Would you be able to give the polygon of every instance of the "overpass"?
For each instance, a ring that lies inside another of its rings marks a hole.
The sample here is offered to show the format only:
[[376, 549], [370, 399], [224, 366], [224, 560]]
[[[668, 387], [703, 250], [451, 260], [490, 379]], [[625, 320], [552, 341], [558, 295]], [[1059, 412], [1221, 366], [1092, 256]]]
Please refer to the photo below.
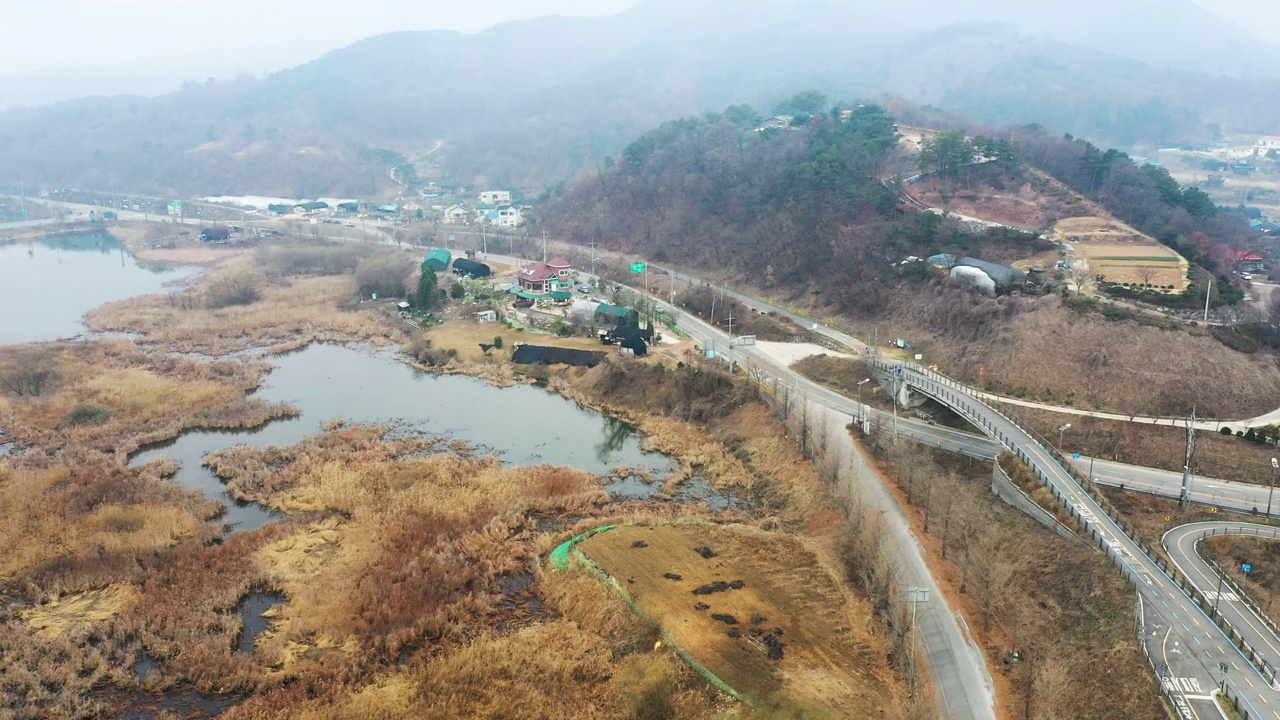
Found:
[[1059, 451], [1014, 416], [978, 397], [974, 390], [922, 366], [871, 356], [865, 362], [946, 406], [1015, 454], [1035, 472], [1076, 521], [1083, 534], [1100, 547], [1137, 590], [1139, 601], [1140, 644], [1161, 680], [1161, 687], [1182, 719], [1218, 717], [1219, 713], [1212, 691], [1221, 683], [1248, 718], [1280, 718], [1280, 692], [1277, 688], [1274, 668], [1280, 667], [1280, 640], [1269, 624], [1243, 622], [1244, 614], [1216, 610], [1217, 600], [1174, 564], [1167, 563], [1149, 546], [1133, 537], [1132, 531], [1087, 478], [1082, 477]]

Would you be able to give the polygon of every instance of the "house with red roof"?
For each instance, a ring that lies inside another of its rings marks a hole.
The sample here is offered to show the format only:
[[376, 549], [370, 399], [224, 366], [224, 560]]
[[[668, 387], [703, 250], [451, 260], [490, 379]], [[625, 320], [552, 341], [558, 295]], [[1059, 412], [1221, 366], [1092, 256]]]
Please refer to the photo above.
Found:
[[573, 285], [572, 267], [568, 260], [560, 256], [556, 256], [545, 262], [535, 262], [521, 268], [517, 276], [518, 293], [522, 297], [541, 296], [554, 294], [567, 296]]

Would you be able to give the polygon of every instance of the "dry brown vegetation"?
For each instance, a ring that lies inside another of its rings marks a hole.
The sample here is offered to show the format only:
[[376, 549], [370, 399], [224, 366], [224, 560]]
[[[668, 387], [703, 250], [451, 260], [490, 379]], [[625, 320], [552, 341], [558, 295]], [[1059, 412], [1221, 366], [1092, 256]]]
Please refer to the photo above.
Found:
[[[667, 630], [675, 642], [716, 676], [751, 699], [786, 716], [820, 717], [864, 717], [891, 714], [895, 703], [892, 677], [879, 660], [889, 650], [883, 638], [869, 637], [865, 629], [873, 626], [870, 604], [864, 599], [856, 599], [800, 540], [747, 527], [686, 523], [673, 525], [620, 527], [591, 537], [577, 546], [586, 556], [612, 578], [646, 616]], [[728, 590], [695, 593], [718, 586], [714, 583], [732, 583]]]
[[[209, 362], [170, 356], [158, 350], [145, 350], [126, 340], [112, 340], [88, 343], [65, 342], [0, 347], [0, 375], [16, 368], [30, 368], [35, 361], [45, 364], [53, 374], [38, 393], [0, 395], [0, 425], [9, 439], [21, 446], [37, 446], [46, 452], [63, 451], [75, 454], [90, 452], [114, 453], [121, 459], [141, 445], [173, 437], [184, 430], [195, 428], [238, 428], [256, 426], [272, 418], [293, 414], [291, 407], [244, 396], [246, 391], [257, 386], [268, 365], [264, 362], [244, 359]], [[85, 405], [106, 410], [86, 414]]]
[[[1073, 426], [1064, 433], [1065, 451], [1181, 473], [1185, 457], [1186, 429], [1178, 427], [1150, 425], [1061, 414], [1021, 407], [1009, 408], [1021, 419], [1035, 427], [1043, 436], [1056, 442], [1057, 428], [1069, 419]], [[1270, 458], [1278, 455], [1276, 446], [1209, 431], [1197, 431], [1192, 467], [1198, 476], [1242, 482], [1265, 484], [1270, 480]]]
[[[601, 479], [569, 468], [509, 468], [460, 446], [390, 428], [334, 424], [292, 448], [236, 448], [206, 458], [232, 494], [283, 512], [285, 519], [223, 538], [217, 504], [168, 482], [173, 463], [126, 468], [127, 452], [192, 427], [247, 427], [289, 410], [246, 397], [268, 367], [261, 360], [181, 357], [178, 351], [218, 355], [249, 349], [294, 347], [318, 338], [399, 342], [406, 336], [381, 315], [349, 306], [355, 269], [368, 250], [267, 248], [255, 255], [233, 254], [176, 293], [115, 303], [92, 313], [94, 326], [138, 332], [140, 339], [44, 344], [0, 351], [0, 370], [37, 366], [42, 374], [0, 394], [0, 428], [32, 452], [0, 465], [0, 656], [5, 657], [0, 712], [21, 717], [107, 717], [131, 697], [153, 699], [193, 690], [237, 705], [227, 717], [735, 717], [758, 714], [713, 689], [667, 648], [655, 647], [657, 628], [633, 615], [621, 599], [585, 573], [543, 573], [540, 558], [568, 537], [606, 522], [664, 523], [683, 517], [742, 521], [742, 515], [669, 500], [615, 502], [604, 492]], [[818, 474], [746, 384], [696, 364], [669, 370], [658, 363], [627, 361], [586, 369], [538, 368], [551, 386], [585, 405], [616, 411], [646, 433], [646, 447], [674, 454], [682, 467], [664, 490], [695, 474], [759, 498], [760, 527], [800, 533], [795, 541], [819, 564], [832, 562], [831, 533], [840, 526]], [[250, 654], [234, 652], [243, 624], [236, 605], [252, 592], [280, 592], [287, 598]], [[250, 276], [260, 298], [216, 309], [217, 283]], [[896, 678], [873, 652], [868, 672], [892, 684]], [[879, 626], [846, 629], [874, 641]], [[474, 362], [510, 379], [510, 367]], [[132, 672], [144, 661], [157, 669], [143, 678]]]
[[[380, 342], [403, 340], [402, 327], [386, 317], [359, 311], [355, 302], [356, 282], [351, 272], [362, 257], [374, 252], [393, 254], [391, 249], [271, 246], [256, 253], [242, 252], [226, 257], [215, 268], [193, 280], [178, 292], [133, 298], [104, 305], [87, 313], [85, 321], [91, 330], [138, 333], [141, 345], [161, 346], [169, 350], [218, 356], [254, 348], [267, 348], [276, 352], [303, 346], [317, 340], [364, 340]], [[248, 282], [258, 296], [247, 302], [225, 302], [243, 289]]]
[[[1213, 558], [1242, 589], [1270, 616], [1274, 618], [1273, 607], [1276, 599], [1280, 597], [1280, 543], [1273, 539], [1233, 535], [1223, 535], [1206, 539], [1202, 546], [1209, 557]], [[1243, 573], [1240, 566], [1245, 563], [1252, 565], [1249, 573]]]
[[1275, 372], [1274, 357], [1263, 353], [1247, 355], [1229, 349], [1210, 336], [1193, 330], [1164, 330], [1131, 320], [1111, 321], [1096, 313], [1079, 314], [1068, 309], [1057, 295], [1037, 298], [1011, 297], [976, 300], [960, 289], [936, 288], [901, 297], [902, 320], [879, 325], [880, 337], [899, 336], [907, 338], [931, 365], [937, 363], [942, 372], [994, 393], [1111, 412], [1163, 415], [1177, 415], [1197, 406], [1201, 417], [1244, 418], [1272, 410], [1280, 393], [1280, 375]]
[[909, 195], [930, 207], [943, 208], [960, 214], [1000, 223], [1030, 231], [1042, 232], [1051, 229], [1059, 219], [1106, 213], [1099, 206], [1042, 172], [1029, 167], [1021, 169], [1027, 177], [1025, 182], [1010, 183], [998, 188], [987, 182], [977, 183], [970, 187], [958, 187], [951, 181], [931, 177], [905, 188]]
[[[895, 482], [912, 509], [916, 525], [941, 563], [933, 566], [948, 593], [965, 608], [999, 684], [997, 700], [1009, 717], [1056, 719], [1066, 717], [1163, 719], [1166, 715], [1155, 693], [1155, 680], [1139, 648], [1134, 631], [1135, 594], [1103, 556], [1087, 544], [1065, 540], [1013, 508], [991, 499], [989, 464], [972, 462], [899, 439], [896, 444], [877, 435], [872, 440], [884, 470]], [[1108, 673], [1097, 673], [1097, 658], [1106, 656]], [[1010, 655], [1016, 649], [1021, 659], [1014, 663]], [[1085, 686], [1092, 688], [1087, 694], [1076, 690]]]

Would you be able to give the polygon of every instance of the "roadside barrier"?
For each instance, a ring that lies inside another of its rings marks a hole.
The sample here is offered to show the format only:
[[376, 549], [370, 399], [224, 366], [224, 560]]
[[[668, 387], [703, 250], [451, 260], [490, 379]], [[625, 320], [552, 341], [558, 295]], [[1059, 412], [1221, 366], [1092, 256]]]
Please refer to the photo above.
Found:
[[1023, 422], [1000, 403], [990, 403], [976, 399], [971, 389], [929, 368], [906, 362], [890, 362], [877, 357], [864, 359], [870, 366], [892, 375], [897, 381], [912, 384], [987, 432], [1029, 466], [1071, 513], [1091, 541], [1098, 545], [1126, 579], [1134, 585], [1150, 583], [1150, 579], [1128, 560], [1133, 557], [1118, 542], [1107, 537], [1105, 528], [1091, 512], [1080, 507], [1022, 448], [1015, 445], [1006, 434], [976, 408], [975, 403], [981, 405], [1024, 433], [1057, 464], [1073, 485], [1074, 494], [1091, 500], [1142, 554], [1147, 562], [1156, 567], [1188, 597], [1222, 632], [1269, 684], [1276, 687], [1276, 673], [1271, 667], [1224, 617], [1213, 609], [1213, 603], [1173, 564], [1164, 560], [1156, 550], [1138, 537], [1132, 526], [1120, 514], [1089, 478], [1085, 478], [1063, 454], [1032, 427]]

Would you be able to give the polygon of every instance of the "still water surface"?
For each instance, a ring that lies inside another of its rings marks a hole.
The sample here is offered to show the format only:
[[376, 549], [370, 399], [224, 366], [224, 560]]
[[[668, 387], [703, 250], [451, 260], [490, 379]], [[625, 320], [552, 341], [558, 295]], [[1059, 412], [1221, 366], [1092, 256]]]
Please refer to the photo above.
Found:
[[[269, 359], [275, 366], [256, 395], [268, 401], [287, 401], [300, 411], [300, 417], [275, 421], [254, 430], [227, 432], [193, 432], [133, 455], [132, 466], [167, 457], [181, 464], [175, 482], [228, 504], [227, 520], [238, 531], [256, 528], [272, 519], [272, 515], [260, 505], [239, 503], [227, 496], [220, 480], [200, 464], [205, 454], [237, 445], [292, 445], [318, 432], [326, 421], [337, 417], [357, 424], [403, 420], [430, 434], [450, 437], [498, 454], [506, 462], [518, 465], [554, 464], [603, 475], [620, 466], [649, 470], [659, 476], [670, 471], [673, 462], [661, 454], [644, 452], [628, 426], [592, 411], [584, 410], [564, 398], [533, 386], [497, 388], [469, 377], [423, 373], [394, 360], [394, 354], [314, 343], [303, 350]], [[629, 495], [656, 490], [633, 482], [610, 490]]]
[[81, 233], [55, 236], [31, 242], [0, 243], [0, 345], [70, 337], [85, 332], [81, 318], [85, 312], [106, 302], [158, 292], [165, 283], [193, 276], [200, 269], [144, 264], [131, 257], [120, 242], [106, 234]]

